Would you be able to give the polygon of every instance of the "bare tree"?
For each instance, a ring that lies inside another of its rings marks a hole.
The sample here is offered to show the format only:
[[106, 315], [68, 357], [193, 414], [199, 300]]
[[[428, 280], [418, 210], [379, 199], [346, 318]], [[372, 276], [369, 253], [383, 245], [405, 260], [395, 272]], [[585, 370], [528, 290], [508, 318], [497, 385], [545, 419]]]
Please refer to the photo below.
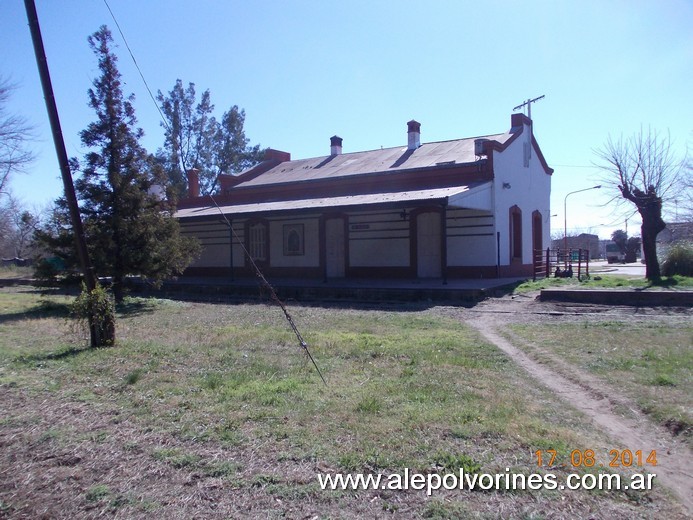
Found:
[[9, 112], [7, 108], [11, 92], [15, 88], [7, 79], [0, 77], [0, 191], [6, 189], [8, 181], [12, 173], [20, 171], [33, 160], [34, 154], [26, 148], [27, 141], [31, 139], [31, 128], [25, 119]]
[[27, 209], [24, 204], [12, 195], [6, 192], [8, 196], [0, 207], [0, 252], [3, 258], [28, 259], [33, 251], [33, 234], [41, 223], [41, 211], [35, 208], [31, 210]]
[[677, 203], [677, 207], [676, 216], [679, 217], [679, 211], [681, 211], [681, 217], [678, 219], [687, 222], [693, 222], [693, 162], [689, 159], [682, 173], [681, 183]]
[[642, 218], [641, 233], [647, 280], [658, 281], [661, 276], [657, 253], [656, 236], [666, 225], [662, 217], [663, 204], [672, 188], [678, 184], [686, 160], [676, 157], [669, 134], [665, 137], [652, 130], [646, 132], [642, 130], [626, 140], [613, 141], [610, 137], [604, 147], [595, 151], [598, 158], [596, 166], [605, 172], [602, 182], [613, 190], [615, 196], [612, 200], [618, 203], [632, 203]]
[[9, 204], [0, 205], [0, 255], [4, 258], [13, 256], [14, 250], [12, 243], [11, 236], [14, 230], [12, 222], [12, 213]]

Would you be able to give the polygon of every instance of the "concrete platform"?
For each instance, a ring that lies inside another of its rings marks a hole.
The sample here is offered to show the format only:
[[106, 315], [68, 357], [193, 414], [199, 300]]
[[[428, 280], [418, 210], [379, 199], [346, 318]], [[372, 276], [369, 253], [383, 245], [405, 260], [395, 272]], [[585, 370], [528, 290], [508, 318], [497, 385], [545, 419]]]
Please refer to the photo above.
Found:
[[595, 289], [583, 290], [561, 289], [542, 289], [538, 298], [542, 301], [554, 301], [578, 303], [613, 305], [623, 305], [649, 307], [667, 306], [688, 307], [693, 306], [693, 291], [685, 290], [676, 291], [666, 290], [631, 290]]
[[[498, 279], [453, 279], [444, 284], [442, 279], [401, 280], [349, 279], [334, 279], [324, 282], [317, 280], [285, 279], [269, 279], [278, 296], [283, 300], [298, 300], [302, 301], [319, 300], [339, 300], [364, 302], [383, 301], [403, 301], [407, 302], [428, 301], [459, 303], [477, 302], [491, 296], [500, 296], [509, 292], [526, 278], [502, 278]], [[242, 279], [231, 281], [222, 278], [200, 277], [191, 277], [165, 282], [161, 289], [154, 291], [141, 282], [130, 280], [129, 287], [135, 293], [149, 293], [164, 296], [179, 296], [183, 294], [202, 299], [269, 297], [267, 288], [262, 288], [259, 279]]]

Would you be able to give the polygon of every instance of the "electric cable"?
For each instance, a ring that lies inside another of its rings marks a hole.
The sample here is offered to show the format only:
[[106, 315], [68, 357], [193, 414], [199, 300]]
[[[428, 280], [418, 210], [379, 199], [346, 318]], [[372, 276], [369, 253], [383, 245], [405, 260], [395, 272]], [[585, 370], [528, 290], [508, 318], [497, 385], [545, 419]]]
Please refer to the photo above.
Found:
[[[248, 259], [255, 272], [256, 277], [260, 280], [261, 286], [267, 289], [270, 294], [270, 299], [280, 307], [284, 314], [301, 347], [312, 363], [325, 386], [328, 386], [324, 377], [310, 351], [307, 343], [304, 339], [293, 319], [282, 300], [279, 298], [274, 288], [266, 278], [235, 231], [232, 224], [219, 206], [211, 193], [208, 196], [219, 212]], [[162, 111], [152, 93], [122, 30], [114, 14], [109, 5], [107, 0], [103, 0], [119, 32], [147, 90], [160, 115], [162, 121], [168, 130], [172, 130]], [[181, 152], [181, 159], [184, 171], [188, 172], [184, 156]], [[221, 174], [221, 173], [219, 173], [209, 190], [212, 192]], [[231, 243], [231, 255], [233, 255], [232, 247], [234, 243]]]

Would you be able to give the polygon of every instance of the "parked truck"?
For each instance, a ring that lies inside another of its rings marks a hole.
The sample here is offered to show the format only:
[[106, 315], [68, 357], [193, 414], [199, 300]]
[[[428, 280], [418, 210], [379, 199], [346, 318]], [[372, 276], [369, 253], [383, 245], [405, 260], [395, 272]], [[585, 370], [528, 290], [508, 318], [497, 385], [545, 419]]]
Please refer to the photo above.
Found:
[[617, 244], [613, 241], [606, 244], [606, 258], [608, 264], [617, 263], [625, 263], [625, 254], [621, 252]]

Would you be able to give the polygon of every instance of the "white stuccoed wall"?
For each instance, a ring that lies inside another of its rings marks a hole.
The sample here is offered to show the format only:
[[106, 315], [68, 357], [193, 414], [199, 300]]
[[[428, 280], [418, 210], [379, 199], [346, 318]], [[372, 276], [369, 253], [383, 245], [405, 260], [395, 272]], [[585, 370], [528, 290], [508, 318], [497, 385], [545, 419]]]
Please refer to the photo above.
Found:
[[[523, 239], [522, 260], [523, 264], [530, 264], [532, 260], [532, 213], [537, 209], [542, 215], [543, 248], [549, 247], [550, 241], [550, 202], [551, 176], [545, 172], [538, 157], [536, 148], [532, 149], [531, 157], [528, 169], [523, 166], [523, 144], [527, 142], [526, 136], [529, 131], [528, 125], [524, 125], [523, 133], [502, 152], [493, 151], [494, 170], [495, 174], [494, 185], [496, 231], [500, 231], [500, 265], [510, 265], [509, 225], [510, 227], [509, 208], [517, 204], [522, 212], [522, 233]], [[504, 182], [512, 186], [508, 189], [502, 188]]]

